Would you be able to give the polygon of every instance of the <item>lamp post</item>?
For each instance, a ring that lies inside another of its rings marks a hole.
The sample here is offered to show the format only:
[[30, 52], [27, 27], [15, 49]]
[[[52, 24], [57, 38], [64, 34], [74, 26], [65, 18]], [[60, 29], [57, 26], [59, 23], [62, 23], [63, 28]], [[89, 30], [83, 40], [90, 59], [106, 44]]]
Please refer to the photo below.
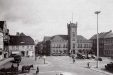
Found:
[[99, 11], [95, 11], [95, 13], [97, 16], [97, 66], [95, 67], [99, 68], [98, 67], [99, 62], [98, 64], [99, 53], [99, 41], [98, 28], [98, 14], [101, 12]]

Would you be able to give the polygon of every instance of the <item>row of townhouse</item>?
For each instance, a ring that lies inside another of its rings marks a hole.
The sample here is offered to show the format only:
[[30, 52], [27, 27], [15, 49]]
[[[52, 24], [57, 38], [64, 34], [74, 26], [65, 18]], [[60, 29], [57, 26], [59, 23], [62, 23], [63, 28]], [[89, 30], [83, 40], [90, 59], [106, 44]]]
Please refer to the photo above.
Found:
[[[18, 54], [22, 56], [35, 56], [35, 48], [34, 41], [30, 36], [26, 36], [24, 33], [24, 36], [22, 32], [20, 35], [10, 35], [9, 46], [9, 55], [14, 54]], [[22, 34], [22, 35], [21, 36], [21, 34]]]
[[6, 21], [0, 21], [0, 60], [4, 59], [2, 58], [7, 58], [8, 56], [8, 47], [7, 46], [9, 42], [9, 29], [7, 29], [7, 25]]
[[24, 35], [26, 34], [20, 33], [22, 34], [17, 33], [17, 35], [10, 35], [9, 32], [9, 28], [8, 30], [6, 21], [0, 21], [0, 60], [3, 60], [1, 59], [6, 58], [10, 56], [11, 54], [18, 53], [23, 56], [34, 56], [35, 54], [35, 46], [34, 48], [35, 44], [34, 46], [34, 40], [29, 36]]

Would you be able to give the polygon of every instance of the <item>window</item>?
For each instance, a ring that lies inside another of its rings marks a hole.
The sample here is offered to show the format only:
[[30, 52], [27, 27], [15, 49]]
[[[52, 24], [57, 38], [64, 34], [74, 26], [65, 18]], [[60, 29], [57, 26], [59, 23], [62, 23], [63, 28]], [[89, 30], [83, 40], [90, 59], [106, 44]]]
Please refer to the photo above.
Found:
[[60, 43], [59, 45], [59, 49], [61, 47]]
[[68, 44], [66, 44], [66, 48], [68, 48]]
[[78, 48], [80, 48], [80, 44], [78, 44]]
[[12, 49], [14, 49], [14, 46], [12, 46]]
[[33, 48], [33, 46], [30, 47]]
[[82, 48], [82, 44], [80, 44], [80, 48]]
[[56, 50], [56, 53], [58, 53], [58, 50]]
[[75, 43], [73, 43], [73, 48], [75, 48]]
[[16, 46], [16, 50], [20, 49], [19, 48], [19, 46]]
[[75, 38], [73, 38], [72, 41], [75, 41]]
[[75, 37], [75, 32], [72, 33], [73, 37]]
[[67, 53], [67, 50], [64, 50], [64, 53]]

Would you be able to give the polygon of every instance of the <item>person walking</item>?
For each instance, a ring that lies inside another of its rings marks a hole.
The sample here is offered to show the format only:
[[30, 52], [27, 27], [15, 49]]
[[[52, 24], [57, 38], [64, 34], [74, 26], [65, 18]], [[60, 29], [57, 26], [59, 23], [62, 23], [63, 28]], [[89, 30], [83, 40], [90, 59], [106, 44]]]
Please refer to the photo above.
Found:
[[14, 68], [14, 66], [12, 62], [11, 68]]
[[39, 67], [37, 65], [36, 75], [39, 74]]
[[75, 63], [75, 58], [73, 58], [73, 63]]
[[19, 63], [17, 63], [17, 67], [19, 67]]
[[88, 68], [90, 68], [90, 62], [87, 63]]

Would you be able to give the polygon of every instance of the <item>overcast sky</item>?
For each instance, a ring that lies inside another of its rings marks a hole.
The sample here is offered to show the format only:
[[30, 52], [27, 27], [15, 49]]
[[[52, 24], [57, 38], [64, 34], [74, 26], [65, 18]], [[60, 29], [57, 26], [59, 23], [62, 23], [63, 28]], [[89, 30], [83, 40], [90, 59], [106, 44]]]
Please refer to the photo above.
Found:
[[78, 35], [82, 35], [87, 38], [89, 39], [92, 35], [96, 33], [96, 15], [93, 13], [97, 10], [100, 10], [101, 12], [99, 15], [99, 32], [105, 32], [111, 30], [113, 30], [113, 0], [0, 0], [0, 20], [5, 20], [7, 21], [7, 25], [10, 31], [10, 34], [16, 34], [16, 32], [23, 32], [27, 35], [29, 35], [35, 39], [40, 40], [42, 40], [44, 36], [51, 36], [61, 34], [67, 34], [67, 22], [68, 24], [71, 20], [72, 22], [72, 12], [73, 14], [73, 22], [78, 22]]

